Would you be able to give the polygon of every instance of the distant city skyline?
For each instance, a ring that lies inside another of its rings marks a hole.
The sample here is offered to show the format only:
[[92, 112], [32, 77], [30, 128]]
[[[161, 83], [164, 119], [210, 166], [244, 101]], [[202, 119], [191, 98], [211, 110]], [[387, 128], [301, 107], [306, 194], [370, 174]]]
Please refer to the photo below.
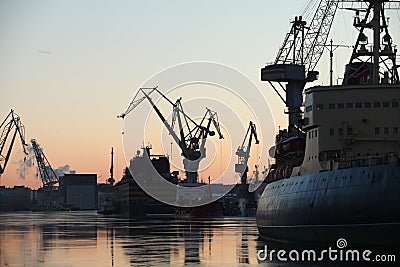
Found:
[[[261, 89], [269, 103], [275, 122], [275, 131], [287, 124], [283, 112], [285, 107], [270, 87], [259, 80], [260, 70], [266, 63], [273, 61], [294, 16], [298, 15], [307, 2], [291, 0], [274, 2], [257, 0], [249, 2], [241, 1], [117, 1], [59, 1], [43, 0], [27, 2], [4, 0], [0, 2], [0, 114], [2, 121], [12, 108], [20, 116], [26, 128], [26, 142], [35, 137], [41, 146], [54, 169], [68, 167], [78, 173], [98, 173], [98, 182], [105, 182], [109, 176], [111, 147], [114, 147], [114, 176], [117, 182], [121, 179], [125, 165], [122, 141], [122, 121], [116, 118], [127, 106], [141, 84], [154, 74], [173, 65], [195, 61], [211, 61], [231, 66], [249, 77]], [[20, 178], [18, 173], [19, 163], [24, 157], [20, 145], [16, 141], [8, 167], [0, 179], [0, 185], [10, 186], [23, 185], [33, 188], [41, 187], [41, 180], [35, 177], [36, 162], [31, 168], [25, 169], [25, 179]], [[338, 10], [330, 36], [335, 43], [353, 45], [356, 37], [352, 24], [353, 11]], [[350, 49], [343, 48], [335, 51], [334, 61], [335, 81], [343, 75], [344, 65], [350, 57]], [[398, 11], [390, 11], [389, 16], [394, 42], [398, 43], [400, 36], [398, 30], [400, 17]], [[319, 84], [329, 84], [328, 59], [326, 52], [317, 68], [321, 72]], [[264, 153], [269, 147], [262, 147]]]

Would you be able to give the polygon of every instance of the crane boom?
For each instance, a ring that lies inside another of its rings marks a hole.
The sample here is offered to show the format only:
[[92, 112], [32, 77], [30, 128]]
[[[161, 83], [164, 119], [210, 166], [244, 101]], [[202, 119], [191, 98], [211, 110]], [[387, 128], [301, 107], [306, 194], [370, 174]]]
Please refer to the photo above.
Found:
[[[303, 93], [306, 83], [315, 81], [318, 77], [318, 72], [314, 70], [323, 52], [331, 27], [338, 5], [338, 0], [320, 0], [318, 7], [309, 27], [306, 27], [307, 23], [303, 20], [302, 16], [296, 17], [292, 24], [291, 30], [287, 34], [275, 60], [274, 64], [265, 66], [261, 71], [261, 80], [269, 82], [288, 108], [289, 120], [289, 128], [293, 133], [297, 134], [302, 126], [301, 116], [302, 112], [300, 108], [303, 102]], [[278, 82], [286, 95], [284, 99], [272, 82]], [[286, 88], [280, 83], [287, 83]]]
[[[219, 134], [220, 139], [223, 138], [219, 125], [217, 113], [207, 108], [206, 114], [205, 114], [200, 123], [197, 123], [184, 112], [180, 98], [174, 103], [155, 87], [153, 88], [140, 88], [131, 102], [126, 111], [126, 112], [117, 117], [123, 118], [140, 104], [143, 100], [147, 99], [175, 142], [180, 147], [182, 156], [184, 157], [184, 165], [187, 177], [190, 182], [197, 182], [197, 172], [200, 160], [202, 160], [205, 156], [205, 142], [208, 135], [212, 136], [215, 135], [214, 131], [209, 130], [212, 122]], [[172, 120], [171, 125], [167, 120], [150, 96], [154, 91], [160, 94], [162, 98], [166, 100], [172, 105], [173, 109]], [[208, 115], [208, 123], [206, 127], [202, 125], [206, 120]], [[174, 130], [175, 124], [178, 124], [178, 134]]]
[[[19, 135], [22, 145], [23, 151], [27, 156], [26, 147], [27, 145], [25, 141], [25, 130], [24, 126], [21, 121], [20, 117], [11, 109], [11, 110], [4, 120], [0, 125], [1, 132], [0, 141], [0, 175], [3, 173], [9, 160], [11, 153], [17, 134]], [[11, 141], [7, 150], [6, 155], [3, 155], [3, 151], [6, 145], [9, 135], [14, 131], [11, 138]]]
[[307, 73], [314, 70], [320, 59], [323, 53], [328, 37], [338, 6], [338, 0], [324, 0], [326, 1], [321, 1], [312, 20], [305, 36], [304, 43], [304, 64], [306, 65], [306, 69]]
[[[196, 183], [197, 181], [198, 175], [197, 171], [199, 167], [200, 161], [206, 157], [206, 150], [205, 146], [208, 136], [214, 136], [215, 132], [210, 130], [211, 124], [213, 124], [218, 133], [220, 139], [224, 138], [220, 127], [217, 113], [206, 107], [206, 112], [203, 117], [198, 127], [193, 130], [195, 132], [191, 136], [191, 145], [193, 149], [198, 149], [199, 153], [199, 158], [193, 161], [191, 161], [185, 158], [184, 161], [184, 165], [186, 172], [187, 181], [190, 183]], [[203, 127], [203, 125], [207, 120], [207, 125]]]
[[44, 187], [49, 187], [52, 191], [54, 188], [54, 184], [58, 183], [59, 182], [59, 178], [58, 177], [51, 166], [43, 151], [35, 139], [31, 139], [32, 148], [33, 148], [38, 167], [40, 174], [41, 179]]
[[[219, 139], [223, 139], [224, 138], [219, 125], [218, 116], [216, 112], [208, 108], [206, 108], [206, 112], [202, 119], [200, 123], [201, 127], [197, 128], [197, 130], [194, 136], [197, 136], [197, 138], [202, 140], [200, 144], [199, 149], [201, 153], [201, 158], [205, 158], [206, 154], [205, 147], [206, 140], [208, 136], [208, 135], [213, 136], [215, 135], [215, 132], [210, 130], [211, 124], [212, 122], [219, 135]], [[203, 124], [207, 117], [208, 117], [208, 121], [206, 127], [201, 126]]]
[[338, 5], [338, 0], [321, 0], [310, 24], [307, 28], [307, 23], [301, 17], [296, 17], [292, 24], [291, 30], [287, 34], [275, 60], [274, 64], [294, 64], [305, 65], [307, 73], [313, 71], [319, 60], [322, 55], [330, 30]]
[[173, 130], [173, 129], [160, 111], [148, 94], [144, 91], [142, 91], [145, 96], [150, 103], [152, 107], [155, 111], [167, 129], [173, 138], [175, 142], [177, 142], [180, 146], [180, 140], [179, 138]]

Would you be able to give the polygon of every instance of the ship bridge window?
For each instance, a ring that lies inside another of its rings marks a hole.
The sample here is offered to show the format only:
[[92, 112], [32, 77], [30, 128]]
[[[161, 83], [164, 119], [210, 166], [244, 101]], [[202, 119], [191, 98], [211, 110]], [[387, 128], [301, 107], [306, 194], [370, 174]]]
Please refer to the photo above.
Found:
[[352, 128], [348, 128], [347, 131], [347, 135], [351, 135], [352, 133]]
[[356, 108], [362, 108], [362, 103], [360, 102], [356, 102], [355, 105]]
[[344, 109], [344, 103], [339, 103], [338, 105], [338, 109]]
[[318, 136], [317, 131], [316, 129], [315, 131], [315, 137], [317, 137]]
[[398, 133], [398, 127], [394, 127], [393, 130], [393, 134], [397, 135]]
[[389, 134], [389, 129], [390, 128], [386, 127], [384, 129], [384, 134], [387, 134], [385, 135]]
[[376, 127], [375, 130], [375, 134], [380, 134], [380, 128]]
[[388, 108], [389, 106], [389, 102], [383, 102], [383, 106], [384, 108]]
[[343, 128], [339, 128], [338, 130], [338, 134], [341, 135], [343, 135]]
[[392, 107], [394, 108], [398, 108], [399, 107], [399, 103], [395, 101], [396, 102], [392, 102]]
[[365, 108], [371, 108], [371, 102], [365, 102], [364, 105]]
[[381, 103], [379, 102], [374, 102], [374, 108], [380, 108], [381, 107]]
[[329, 134], [330, 136], [334, 136], [334, 129], [332, 128], [329, 129]]
[[306, 112], [308, 112], [312, 111], [312, 105], [308, 106], [306, 106]]
[[316, 108], [317, 106], [317, 110], [323, 110], [323, 104], [317, 104]]
[[346, 103], [346, 108], [353, 108], [353, 103]]
[[329, 104], [328, 108], [329, 106], [329, 109], [335, 109], [335, 104]]

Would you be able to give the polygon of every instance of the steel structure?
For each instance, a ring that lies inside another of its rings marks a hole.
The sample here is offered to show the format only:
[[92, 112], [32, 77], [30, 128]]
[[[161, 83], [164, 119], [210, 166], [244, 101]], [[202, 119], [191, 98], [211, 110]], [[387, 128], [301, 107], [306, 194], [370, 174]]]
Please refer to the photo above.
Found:
[[307, 23], [301, 17], [296, 17], [294, 22], [292, 22], [292, 27], [289, 33], [287, 34], [283, 44], [279, 51], [274, 63], [275, 64], [297, 64], [306, 66], [306, 74], [311, 71], [313, 71], [323, 53], [323, 52], [338, 5], [338, 1], [332, 0], [325, 0], [320, 2], [318, 6], [310, 25], [307, 26]]
[[31, 139], [32, 148], [33, 148], [40, 175], [43, 185], [44, 188], [50, 188], [52, 191], [56, 188], [53, 186], [59, 182], [59, 178], [58, 177], [51, 166], [43, 151], [35, 139]]
[[[255, 140], [255, 144], [259, 144], [259, 141], [257, 135], [256, 129], [256, 125], [251, 121], [250, 120], [249, 125], [249, 126], [246, 132], [244, 139], [242, 143], [238, 148], [236, 152], [236, 154], [238, 157], [238, 162], [235, 166], [235, 172], [239, 173], [241, 175], [242, 181], [241, 179], [242, 184], [245, 184], [247, 179], [248, 165], [248, 160], [250, 156], [250, 152], [252, 143], [253, 136]], [[248, 140], [247, 145], [246, 147], [246, 140]]]
[[[309, 26], [307, 26], [307, 22], [300, 16], [295, 18], [293, 22], [290, 30], [287, 34], [275, 60], [274, 64], [264, 67], [261, 71], [261, 80], [269, 82], [284, 103], [288, 109], [289, 119], [289, 130], [298, 135], [302, 125], [301, 116], [302, 112], [300, 108], [303, 101], [302, 94], [306, 83], [314, 81], [318, 78], [318, 72], [314, 70], [323, 52], [338, 5], [338, 0], [321, 0]], [[286, 95], [284, 98], [272, 82], [278, 82]], [[287, 83], [285, 88], [281, 83]]]
[[[356, 10], [356, 16], [353, 25], [359, 32], [356, 43], [353, 49], [353, 52], [346, 70], [346, 74], [342, 84], [374, 83], [372, 84], [384, 83], [399, 84], [398, 66], [396, 60], [397, 49], [393, 45], [393, 41], [388, 29], [388, 21], [385, 15], [385, 9], [392, 9], [397, 7], [393, 3], [399, 3], [400, 1], [378, 0], [363, 1], [365, 5], [361, 5], [357, 8], [351, 8]], [[372, 45], [369, 45], [369, 40], [366, 33], [369, 29], [372, 33]], [[364, 12], [365, 16], [360, 19], [360, 12]], [[354, 1], [342, 1], [345, 2], [356, 2]]]
[[[394, 9], [399, 8], [399, 1], [381, 0], [321, 0], [309, 26], [301, 16], [296, 17], [289, 32], [288, 32], [273, 64], [265, 66], [261, 71], [261, 80], [269, 83], [288, 108], [289, 126], [289, 131], [297, 135], [301, 132], [302, 123], [301, 108], [303, 100], [302, 95], [306, 83], [314, 81], [318, 78], [318, 72], [314, 70], [322, 55], [331, 27], [334, 17], [338, 8], [356, 10], [356, 17], [353, 24], [359, 30], [359, 35], [347, 68], [343, 84], [354, 84], [360, 82], [377, 84], [378, 83], [399, 83], [398, 66], [396, 62], [396, 49], [392, 44], [392, 38], [388, 31], [388, 23], [384, 13], [384, 9]], [[373, 43], [372, 47], [367, 47], [368, 39], [364, 32], [367, 28], [373, 31]], [[273, 82], [278, 82], [285, 95], [280, 92]], [[361, 11], [367, 13], [363, 19], [358, 16]], [[286, 86], [281, 85], [286, 82]]]
[[[153, 88], [140, 88], [125, 112], [117, 117], [123, 118], [139, 105], [143, 100], [147, 99], [154, 110], [174, 140], [181, 150], [181, 154], [184, 158], [183, 162], [186, 173], [187, 181], [190, 183], [196, 183], [198, 175], [197, 172], [200, 162], [206, 155], [205, 143], [208, 136], [214, 136], [216, 132], [209, 130], [212, 123], [222, 140], [223, 136], [219, 125], [217, 113], [206, 107], [206, 112], [201, 121], [197, 123], [184, 112], [180, 97], [175, 103], [158, 90], [158, 86]], [[156, 105], [150, 96], [155, 92], [157, 93], [171, 105], [173, 109], [172, 120], [170, 124]], [[177, 131], [173, 130], [177, 124]], [[202, 125], [206, 123], [206, 126]]]
[[[20, 117], [12, 109], [1, 124], [0, 127], [1, 131], [0, 142], [0, 175], [3, 174], [10, 157], [13, 145], [15, 141], [17, 134], [19, 135], [22, 145], [23, 151], [27, 156], [26, 147], [27, 145], [25, 141], [25, 130], [24, 126], [21, 121]], [[11, 141], [8, 145], [8, 149], [5, 149], [7, 142], [9, 136], [12, 136]], [[3, 155], [3, 151], [6, 151], [5, 155]]]
[[113, 177], [114, 169], [114, 155], [113, 146], [111, 149], [111, 159], [110, 172], [110, 176], [107, 180], [108, 183], [112, 185], [114, 184], [115, 180]]

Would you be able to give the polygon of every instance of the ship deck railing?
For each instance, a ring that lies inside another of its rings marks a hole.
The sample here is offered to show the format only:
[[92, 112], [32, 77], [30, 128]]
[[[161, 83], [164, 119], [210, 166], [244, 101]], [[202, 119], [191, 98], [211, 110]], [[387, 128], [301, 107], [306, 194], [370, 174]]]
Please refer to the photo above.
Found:
[[389, 153], [387, 154], [388, 155], [376, 157], [378, 156], [361, 156], [349, 158], [341, 159], [339, 162], [339, 169], [349, 168], [354, 167], [364, 167], [382, 165], [392, 164], [398, 162], [399, 162], [399, 157], [397, 154], [393, 153]]

